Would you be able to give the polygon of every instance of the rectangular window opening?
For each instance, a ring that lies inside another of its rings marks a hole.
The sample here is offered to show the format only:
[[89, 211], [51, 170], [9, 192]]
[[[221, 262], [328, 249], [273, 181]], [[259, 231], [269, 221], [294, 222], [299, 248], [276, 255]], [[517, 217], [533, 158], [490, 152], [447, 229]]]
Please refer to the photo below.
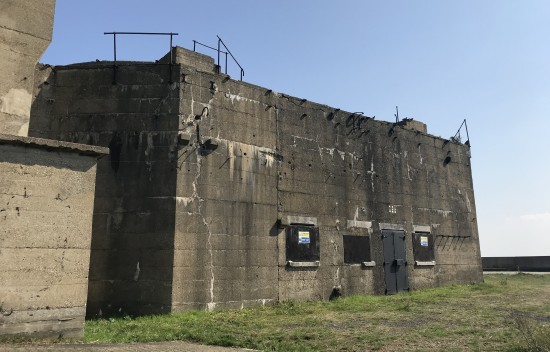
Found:
[[366, 266], [373, 266], [371, 261], [370, 238], [369, 236], [345, 235], [343, 236], [344, 256], [344, 264], [362, 264]]
[[425, 265], [435, 265], [434, 239], [433, 233], [425, 232], [414, 232], [413, 235], [413, 252], [416, 265], [420, 266]]
[[[286, 234], [286, 259], [289, 266], [297, 267], [312, 266], [319, 266], [320, 257], [319, 236], [319, 227], [308, 225], [293, 225], [295, 224], [287, 226]], [[312, 265], [304, 265], [309, 263]]]

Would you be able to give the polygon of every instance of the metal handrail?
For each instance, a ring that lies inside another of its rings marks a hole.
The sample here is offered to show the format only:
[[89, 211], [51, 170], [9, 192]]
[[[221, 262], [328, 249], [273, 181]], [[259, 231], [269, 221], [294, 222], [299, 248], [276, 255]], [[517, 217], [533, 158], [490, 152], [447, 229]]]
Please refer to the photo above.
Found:
[[[240, 69], [240, 79], [242, 82], [244, 74], [244, 70], [230, 51], [221, 38], [217, 34], [218, 42], [218, 65], [219, 63], [219, 55], [221, 50], [220, 46], [220, 42], [222, 44], [229, 54], [233, 59]], [[227, 73], [227, 64], [226, 66], [226, 75]]]
[[[193, 51], [197, 52], [196, 51], [196, 46], [197, 44], [202, 46], [213, 50], [217, 52], [217, 65], [221, 71], [220, 54], [225, 54], [225, 69], [224, 71], [226, 75], [228, 71], [228, 53], [235, 63], [239, 66], [240, 70], [240, 79], [242, 82], [244, 74], [244, 70], [226, 45], [221, 38], [217, 35], [218, 41], [217, 48], [212, 47], [194, 40], [193, 41]], [[226, 51], [220, 49], [222, 44]]]
[[461, 142], [461, 137], [460, 133], [462, 129], [463, 125], [465, 127], [467, 140], [464, 144], [471, 146], [470, 144], [470, 140], [468, 130], [466, 119], [464, 119], [457, 132], [452, 139], [452, 140], [456, 141]]
[[160, 32], [104, 32], [104, 35], [113, 35], [114, 62], [114, 71], [113, 84], [116, 84], [116, 73], [117, 65], [116, 36], [119, 35], [163, 35], [170, 36], [170, 51], [169, 49], [170, 57], [170, 63], [169, 61], [170, 69], [170, 76], [169, 83], [172, 83], [172, 75], [173, 53], [172, 51], [173, 47], [173, 36], [178, 35], [178, 33], [168, 32], [170, 33]]
[[[196, 52], [196, 46], [197, 44], [204, 47], [211, 49], [215, 51], [218, 51], [219, 49], [207, 45], [202, 43], [195, 40], [193, 40], [193, 51]], [[219, 54], [220, 52], [225, 54], [225, 72], [227, 75], [227, 58], [228, 52], [223, 51], [219, 51], [218, 54], [218, 64], [217, 62], [218, 67], [221, 67], [219, 60]]]

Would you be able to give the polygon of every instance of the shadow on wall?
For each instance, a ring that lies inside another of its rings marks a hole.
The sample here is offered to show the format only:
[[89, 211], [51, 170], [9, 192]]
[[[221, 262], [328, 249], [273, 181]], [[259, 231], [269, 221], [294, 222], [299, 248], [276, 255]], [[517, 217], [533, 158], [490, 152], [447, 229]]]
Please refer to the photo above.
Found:
[[[171, 308], [173, 259], [176, 203], [174, 195], [176, 191], [176, 179], [175, 163], [171, 164], [167, 161], [155, 163], [154, 169], [147, 171], [147, 164], [138, 161], [132, 162], [127, 159], [139, 160], [136, 154], [142, 154], [144, 147], [135, 148], [129, 143], [132, 137], [125, 133], [119, 133], [122, 144], [118, 162], [114, 163], [112, 157], [104, 158], [98, 165], [98, 173], [95, 197], [88, 295], [87, 317], [126, 314], [134, 315], [168, 313]], [[142, 140], [147, 140], [147, 136], [143, 136]]]
[[[172, 277], [173, 269], [177, 166], [170, 153], [177, 138], [178, 118], [169, 114], [173, 101], [172, 92], [162, 80], [166, 75], [166, 67], [152, 66], [140, 68], [146, 72], [148, 81], [137, 87], [132, 67], [119, 67], [120, 79], [116, 85], [112, 85], [112, 67], [87, 67], [84, 71], [69, 67], [39, 68], [29, 130], [29, 135], [39, 137], [106, 147], [110, 149], [110, 154], [99, 161], [97, 169], [86, 316], [133, 315], [156, 314], [170, 312], [172, 303]], [[164, 104], [153, 107], [147, 102], [156, 100]], [[147, 93], [140, 89], [150, 89]]]

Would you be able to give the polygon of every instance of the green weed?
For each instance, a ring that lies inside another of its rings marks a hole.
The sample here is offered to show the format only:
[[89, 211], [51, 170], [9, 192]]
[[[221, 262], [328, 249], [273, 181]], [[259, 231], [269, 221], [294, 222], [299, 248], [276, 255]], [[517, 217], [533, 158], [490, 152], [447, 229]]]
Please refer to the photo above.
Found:
[[422, 290], [391, 296], [352, 296], [324, 302], [285, 302], [269, 306], [211, 312], [197, 311], [169, 315], [132, 318], [128, 317], [86, 321], [85, 342], [134, 342], [184, 340], [214, 345], [235, 346], [270, 351], [362, 351], [367, 350], [448, 351], [478, 350], [529, 351], [548, 351], [550, 328], [541, 321], [517, 322], [510, 317], [510, 307], [521, 316], [527, 317], [536, 316], [548, 319], [550, 300], [550, 277], [519, 274], [503, 278], [502, 275], [486, 275], [484, 283], [469, 285], [456, 285], [440, 288]]

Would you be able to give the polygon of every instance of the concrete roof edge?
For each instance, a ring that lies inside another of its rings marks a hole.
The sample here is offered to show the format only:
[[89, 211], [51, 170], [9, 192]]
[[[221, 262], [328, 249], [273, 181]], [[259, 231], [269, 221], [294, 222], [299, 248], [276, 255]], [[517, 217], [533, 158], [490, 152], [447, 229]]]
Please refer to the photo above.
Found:
[[32, 137], [10, 135], [6, 134], [0, 134], [0, 145], [5, 144], [28, 146], [43, 149], [54, 149], [68, 152], [72, 152], [84, 155], [100, 157], [109, 154], [109, 149], [105, 147], [94, 146], [48, 139]]
[[[355, 112], [351, 112], [322, 103], [294, 96], [286, 93], [274, 91], [259, 85], [245, 81], [238, 80], [233, 78], [229, 75], [222, 73], [209, 72], [187, 64], [179, 62], [172, 63], [174, 67], [179, 66], [191, 71], [209, 75], [222, 77], [240, 85], [247, 86], [254, 89], [258, 89], [271, 92], [279, 97], [301, 101], [315, 109], [325, 109], [334, 111], [336, 110], [350, 115], [354, 114], [368, 116]], [[114, 61], [97, 61], [95, 62], [88, 62], [76, 63], [67, 65], [51, 66], [55, 69], [65, 70], [76, 69], [100, 69], [113, 67]], [[385, 124], [389, 126], [397, 126], [410, 133], [416, 133], [440, 141], [450, 141], [450, 139], [434, 135], [428, 132], [406, 129], [399, 123], [372, 118], [375, 123]], [[156, 62], [132, 61], [117, 61], [117, 65], [124, 66], [155, 65], [168, 65], [170, 63], [160, 62], [170, 54], [169, 51], [165, 56]], [[176, 45], [173, 49], [175, 52], [179, 49], [191, 54], [206, 58], [214, 59], [208, 55], [193, 51]], [[463, 146], [470, 148], [470, 147], [462, 143], [453, 142], [453, 144]], [[47, 63], [41, 65], [50, 66]], [[419, 120], [414, 120], [420, 122], [424, 123]]]

